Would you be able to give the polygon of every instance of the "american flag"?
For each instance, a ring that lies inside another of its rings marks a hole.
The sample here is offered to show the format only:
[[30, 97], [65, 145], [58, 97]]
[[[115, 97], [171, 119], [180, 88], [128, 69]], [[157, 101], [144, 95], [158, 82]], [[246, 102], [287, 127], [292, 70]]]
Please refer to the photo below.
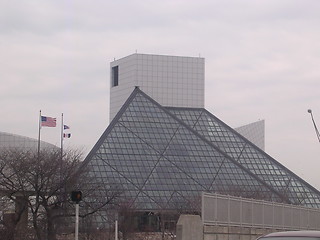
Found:
[[41, 126], [48, 127], [56, 127], [56, 118], [49, 117], [43, 116], [41, 116]]

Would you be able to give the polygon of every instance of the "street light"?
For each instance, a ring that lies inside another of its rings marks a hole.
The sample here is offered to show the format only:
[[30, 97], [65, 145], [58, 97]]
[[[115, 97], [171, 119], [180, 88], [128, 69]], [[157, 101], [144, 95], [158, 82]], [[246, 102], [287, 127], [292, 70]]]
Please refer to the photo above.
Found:
[[76, 203], [76, 210], [75, 208], [76, 213], [75, 216], [76, 214], [75, 223], [75, 240], [78, 240], [79, 228], [79, 203], [82, 199], [82, 192], [80, 191], [72, 191], [71, 194], [71, 200]]
[[313, 117], [312, 110], [310, 109], [308, 109], [308, 113], [310, 113], [311, 117], [315, 130], [319, 143], [320, 141], [320, 134], [316, 124]]

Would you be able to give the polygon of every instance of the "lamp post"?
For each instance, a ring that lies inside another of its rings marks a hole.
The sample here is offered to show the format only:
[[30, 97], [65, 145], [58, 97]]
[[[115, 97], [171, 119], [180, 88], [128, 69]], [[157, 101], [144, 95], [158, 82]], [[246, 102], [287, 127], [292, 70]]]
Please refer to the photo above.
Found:
[[75, 208], [75, 240], [78, 240], [79, 230], [79, 203], [82, 199], [82, 192], [80, 191], [72, 191], [71, 194], [71, 200], [76, 203]]
[[118, 240], [118, 212], [116, 212], [115, 215], [115, 240]]
[[320, 134], [316, 124], [313, 117], [312, 110], [310, 109], [308, 109], [308, 113], [310, 113], [311, 117], [315, 130], [319, 143], [320, 141]]
[[115, 220], [115, 240], [118, 240], [118, 220]]

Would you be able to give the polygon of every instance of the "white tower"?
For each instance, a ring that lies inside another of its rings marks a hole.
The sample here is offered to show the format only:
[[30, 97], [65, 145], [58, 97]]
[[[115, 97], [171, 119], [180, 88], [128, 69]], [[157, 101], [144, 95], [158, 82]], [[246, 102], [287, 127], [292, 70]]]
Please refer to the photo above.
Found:
[[111, 121], [132, 92], [135, 86], [139, 86], [140, 89], [164, 106], [204, 108], [204, 89], [205, 75], [204, 58], [196, 57], [186, 57], [174, 56], [158, 55], [140, 54], [136, 53], [110, 63], [111, 86], [110, 95], [110, 119]]

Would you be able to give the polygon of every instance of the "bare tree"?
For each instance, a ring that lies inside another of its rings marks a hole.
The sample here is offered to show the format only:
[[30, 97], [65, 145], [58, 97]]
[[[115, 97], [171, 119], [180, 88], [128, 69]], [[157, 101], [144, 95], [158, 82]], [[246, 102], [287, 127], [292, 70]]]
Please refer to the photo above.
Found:
[[125, 240], [129, 239], [134, 231], [135, 231], [134, 221], [135, 213], [136, 210], [132, 202], [130, 201], [125, 201], [120, 203], [117, 210], [118, 212], [119, 220], [118, 218], [119, 226], [119, 230], [122, 234], [122, 239]]
[[[90, 175], [86, 167], [80, 167], [82, 158], [82, 154], [78, 151], [73, 150], [65, 151], [62, 156], [60, 149], [48, 149], [38, 152], [26, 151], [19, 149], [12, 149], [0, 152], [0, 193], [15, 203], [16, 207], [16, 213], [12, 223], [14, 232], [18, 232], [19, 224], [24, 216], [24, 223], [26, 214], [27, 208], [30, 212], [33, 228], [37, 239], [40, 240], [44, 239], [55, 240], [59, 223], [65, 225], [66, 221], [62, 221], [74, 215], [73, 210], [69, 197], [71, 190], [81, 189], [86, 197], [81, 203], [83, 207], [88, 210], [80, 217], [86, 217], [104, 209], [105, 211], [106, 206], [114, 202], [119, 195], [119, 191], [110, 191], [104, 190], [103, 198], [96, 198], [95, 194], [99, 188], [99, 184]], [[26, 227], [26, 222], [23, 227]]]
[[16, 230], [20, 227], [17, 226], [20, 221], [24, 209], [20, 208], [15, 208], [14, 203], [14, 202], [5, 196], [3, 192], [1, 192], [0, 203], [1, 214], [1, 218], [0, 225], [1, 225], [0, 230], [0, 236], [4, 239], [9, 240], [13, 240], [15, 235]]
[[66, 151], [62, 157], [60, 149], [48, 149], [40, 152], [26, 151], [19, 149], [11, 149], [0, 153], [0, 184], [2, 193], [15, 203], [19, 210], [15, 220], [16, 224], [21, 221], [20, 217], [27, 211], [26, 209], [30, 210], [33, 226], [37, 239], [55, 239], [55, 218], [57, 218], [56, 209], [66, 204], [68, 199], [65, 195], [68, 191], [67, 187], [70, 187], [76, 183], [76, 178], [80, 173], [76, 172], [81, 159], [81, 153], [74, 151]]

